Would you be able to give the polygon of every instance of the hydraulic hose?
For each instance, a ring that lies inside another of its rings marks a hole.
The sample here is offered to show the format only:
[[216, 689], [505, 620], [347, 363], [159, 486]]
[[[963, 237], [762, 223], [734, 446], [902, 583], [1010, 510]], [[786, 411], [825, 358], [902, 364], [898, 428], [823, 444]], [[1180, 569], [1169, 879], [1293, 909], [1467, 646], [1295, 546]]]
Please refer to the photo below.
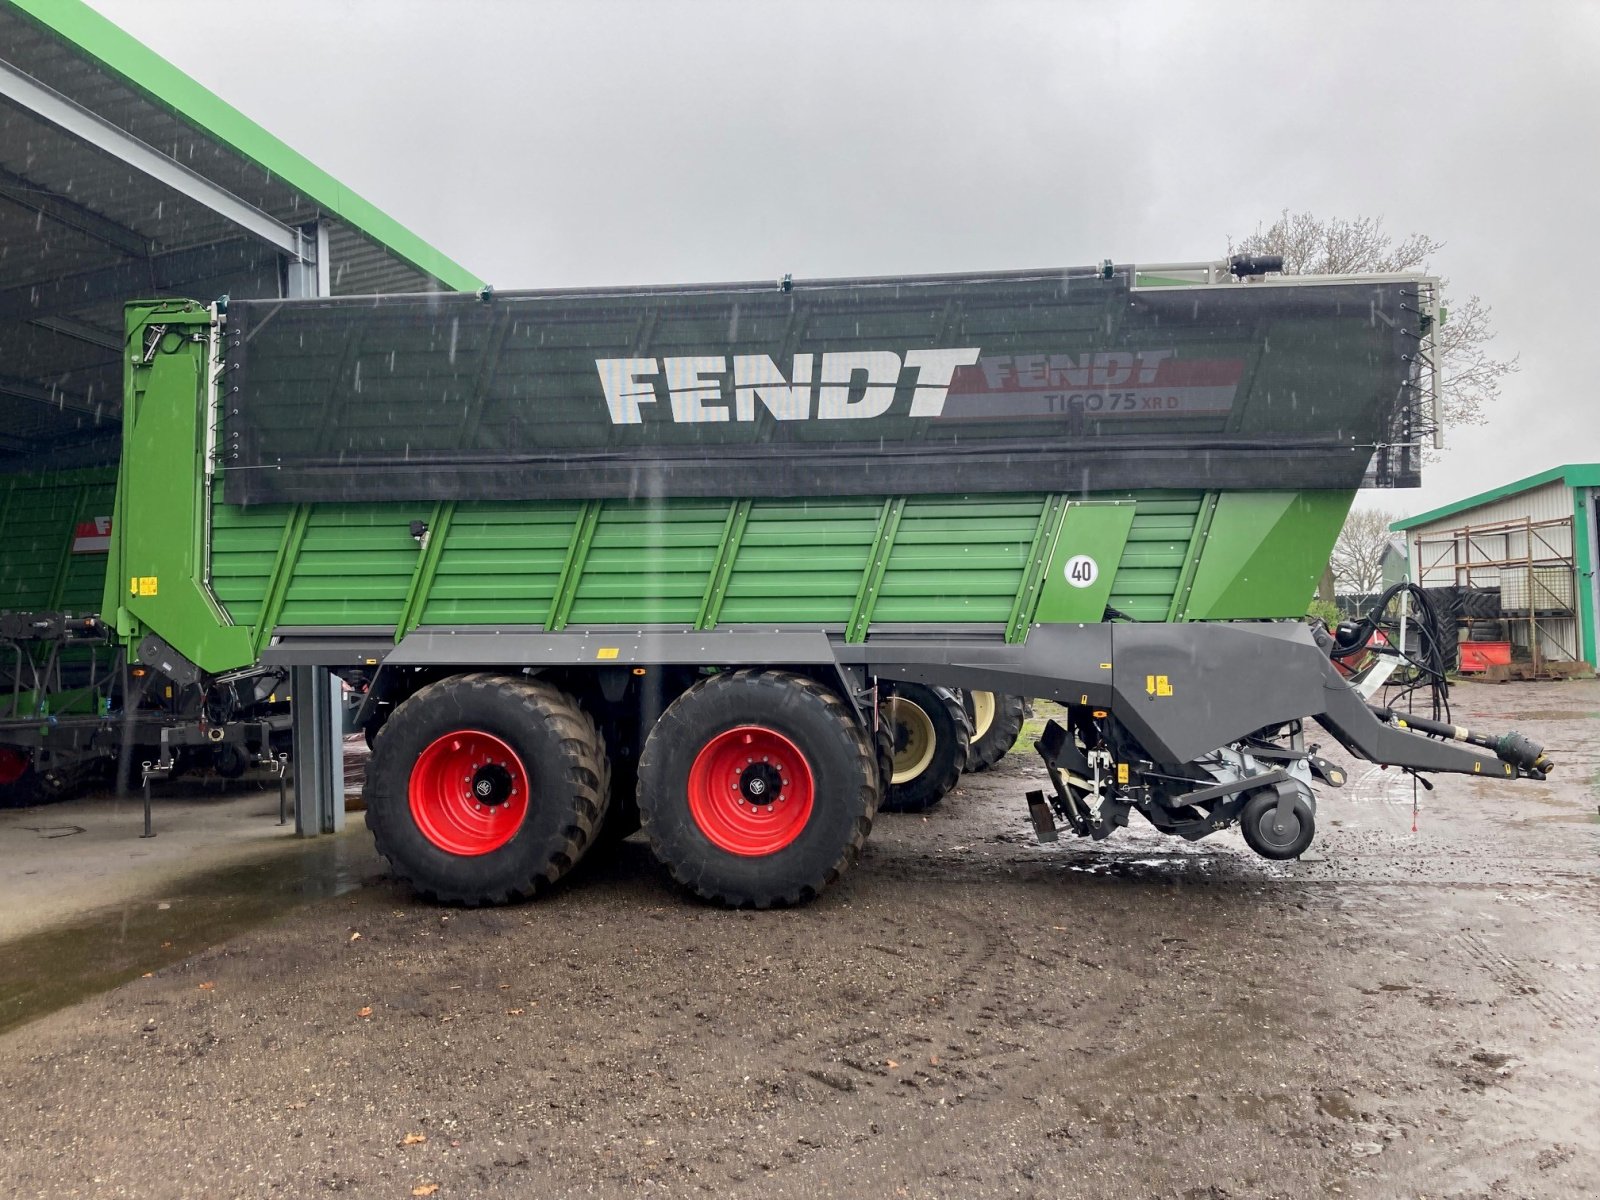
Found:
[[1545, 754], [1543, 747], [1524, 735], [1513, 731], [1498, 736], [1475, 733], [1464, 727], [1420, 717], [1388, 708], [1368, 705], [1381, 720], [1423, 733], [1471, 744], [1494, 752], [1500, 759], [1532, 777], [1543, 780], [1555, 765]]

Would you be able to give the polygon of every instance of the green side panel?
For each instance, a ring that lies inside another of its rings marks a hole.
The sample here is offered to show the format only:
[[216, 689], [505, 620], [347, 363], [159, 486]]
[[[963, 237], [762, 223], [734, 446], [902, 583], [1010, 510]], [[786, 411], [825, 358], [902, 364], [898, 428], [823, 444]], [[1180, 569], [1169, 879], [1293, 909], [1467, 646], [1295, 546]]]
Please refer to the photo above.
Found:
[[1039, 623], [1100, 622], [1112, 592], [1115, 575], [1136, 514], [1137, 504], [1131, 499], [1114, 501], [1074, 501], [1069, 503], [1047, 567], [1034, 621]]
[[[251, 630], [231, 623], [204, 586], [202, 544], [205, 524], [203, 509], [204, 411], [200, 402], [206, 370], [208, 311], [190, 302], [173, 301], [128, 309], [128, 358], [134, 362], [125, 379], [123, 415], [123, 464], [117, 486], [112, 551], [102, 616], [109, 620], [114, 603], [118, 631], [136, 645], [143, 629], [156, 633], [206, 671], [217, 672], [249, 664], [256, 658]], [[165, 331], [148, 343], [145, 328], [160, 325]]]
[[988, 496], [911, 497], [905, 504], [872, 615], [873, 622], [1006, 623], [1021, 586], [1046, 495]]
[[610, 502], [603, 504], [566, 623], [570, 625], [658, 623], [692, 625], [696, 622], [733, 506], [729, 501], [654, 503]]
[[446, 543], [456, 507], [453, 501], [436, 504], [428, 521], [427, 543], [418, 555], [412, 578], [395, 632], [397, 641], [417, 626], [424, 599], [430, 590]]
[[848, 621], [868, 562], [883, 508], [882, 497], [843, 501], [761, 500], [753, 501], [720, 615], [720, 625], [767, 622], [808, 623], [844, 627]]
[[1164, 621], [1168, 615], [1194, 534], [1203, 498], [1201, 493], [1168, 492], [1140, 495], [1108, 599], [1109, 606], [1139, 621]]
[[269, 590], [285, 528], [293, 511], [292, 506], [274, 505], [247, 509], [218, 503], [213, 506], [212, 569], [213, 592], [237, 624], [253, 626], [260, 620], [263, 601]]
[[576, 502], [565, 504], [487, 503], [457, 506], [433, 578], [420, 607], [420, 624], [425, 626], [544, 625], [549, 614], [582, 505]]
[[1178, 619], [1285, 618], [1303, 616], [1354, 498], [1354, 492], [1221, 492], [1200, 557], [1187, 607]]
[[1057, 492], [1045, 497], [1029, 550], [1021, 584], [1014, 598], [1007, 621], [1005, 641], [1014, 644], [1026, 640], [1027, 630], [1036, 609], [1046, 570], [1064, 519], [1067, 505], [1066, 498]]
[[278, 621], [279, 625], [366, 625], [393, 626], [399, 623], [421, 550], [408, 529], [415, 506], [383, 505], [321, 506], [312, 508]]
[[696, 628], [708, 629], [716, 626], [734, 563], [741, 545], [751, 506], [751, 500], [743, 499], [732, 504], [696, 621]]
[[110, 467], [10, 477], [0, 481], [0, 539], [4, 539], [0, 562], [0, 611], [63, 610], [80, 615], [100, 612], [108, 556], [104, 550], [73, 551], [77, 522], [111, 517], [114, 502], [115, 472]]
[[870, 626], [872, 615], [882, 584], [906, 502], [905, 497], [893, 497], [885, 502], [869, 558], [851, 613], [846, 632], [846, 641], [854, 643], [864, 642]]
[[310, 506], [298, 505], [291, 512], [275, 557], [269, 587], [262, 602], [256, 625], [256, 646], [258, 656], [269, 643], [280, 619], [288, 587], [293, 578], [293, 570], [303, 544], [310, 513]]

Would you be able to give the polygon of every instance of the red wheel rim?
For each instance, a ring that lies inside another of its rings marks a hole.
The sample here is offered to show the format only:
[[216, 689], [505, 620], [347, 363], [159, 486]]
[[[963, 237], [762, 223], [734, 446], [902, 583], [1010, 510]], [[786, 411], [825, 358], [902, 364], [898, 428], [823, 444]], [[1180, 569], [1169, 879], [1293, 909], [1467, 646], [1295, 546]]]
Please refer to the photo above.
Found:
[[776, 853], [797, 840], [810, 820], [814, 801], [814, 780], [808, 761], [798, 747], [784, 735], [762, 726], [748, 725], [725, 731], [708, 741], [694, 760], [688, 776], [688, 798], [690, 813], [702, 834], [717, 847], [734, 855], [757, 857]]
[[13, 784], [24, 775], [30, 764], [29, 756], [16, 749], [8, 747], [0, 747], [0, 786]]
[[431, 844], [448, 853], [469, 857], [490, 853], [508, 843], [520, 829], [528, 811], [529, 789], [527, 773], [518, 754], [502, 739], [480, 730], [459, 730], [441, 736], [423, 750], [412, 769], [408, 790], [410, 811], [419, 829]]

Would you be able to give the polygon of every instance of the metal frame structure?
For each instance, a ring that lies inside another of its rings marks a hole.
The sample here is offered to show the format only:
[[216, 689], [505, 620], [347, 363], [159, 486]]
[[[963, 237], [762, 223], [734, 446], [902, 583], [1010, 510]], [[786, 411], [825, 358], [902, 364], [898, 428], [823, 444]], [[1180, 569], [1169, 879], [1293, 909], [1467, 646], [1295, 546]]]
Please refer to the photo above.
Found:
[[[1570, 518], [1536, 521], [1531, 518], [1455, 527], [1416, 541], [1417, 552], [1416, 577], [1422, 580], [1444, 568], [1450, 570], [1455, 588], [1485, 588], [1484, 575], [1492, 573], [1501, 592], [1502, 619], [1527, 625], [1531, 669], [1536, 677], [1544, 672], [1546, 661], [1581, 661], [1583, 657], [1578, 594], [1579, 578], [1575, 522]], [[1506, 571], [1526, 571], [1527, 606], [1509, 607], [1506, 596]], [[1540, 572], [1561, 571], [1568, 581], [1565, 597], [1545, 583]], [[1547, 640], [1563, 653], [1560, 658], [1545, 659], [1543, 644]], [[1556, 624], [1569, 623], [1573, 641], [1567, 645]], [[1520, 556], [1510, 551], [1511, 541], [1520, 533], [1524, 552]], [[1430, 547], [1440, 547], [1439, 556], [1428, 562], [1424, 557]], [[1465, 617], [1468, 626], [1484, 619]], [[1491, 543], [1503, 538], [1502, 550]]]
[[307, 247], [299, 232], [83, 107], [0, 60], [0, 95], [33, 113], [77, 139], [128, 165], [135, 171], [199, 203], [238, 226], [244, 232], [275, 247], [298, 261], [304, 258]]

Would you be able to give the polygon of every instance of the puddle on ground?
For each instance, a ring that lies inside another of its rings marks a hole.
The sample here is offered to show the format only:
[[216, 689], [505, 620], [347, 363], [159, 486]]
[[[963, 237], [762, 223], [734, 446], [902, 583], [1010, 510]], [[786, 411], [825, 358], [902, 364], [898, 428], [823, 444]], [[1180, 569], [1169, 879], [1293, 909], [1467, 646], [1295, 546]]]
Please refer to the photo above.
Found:
[[1346, 1095], [1336, 1092], [1317, 1093], [1316, 1106], [1321, 1113], [1339, 1120], [1352, 1121], [1357, 1119], [1360, 1115], [1359, 1111]]
[[176, 880], [163, 890], [0, 944], [0, 1033], [176, 962], [244, 931], [273, 921], [309, 903], [354, 890], [375, 867], [369, 838], [348, 834], [279, 846], [260, 858]]

